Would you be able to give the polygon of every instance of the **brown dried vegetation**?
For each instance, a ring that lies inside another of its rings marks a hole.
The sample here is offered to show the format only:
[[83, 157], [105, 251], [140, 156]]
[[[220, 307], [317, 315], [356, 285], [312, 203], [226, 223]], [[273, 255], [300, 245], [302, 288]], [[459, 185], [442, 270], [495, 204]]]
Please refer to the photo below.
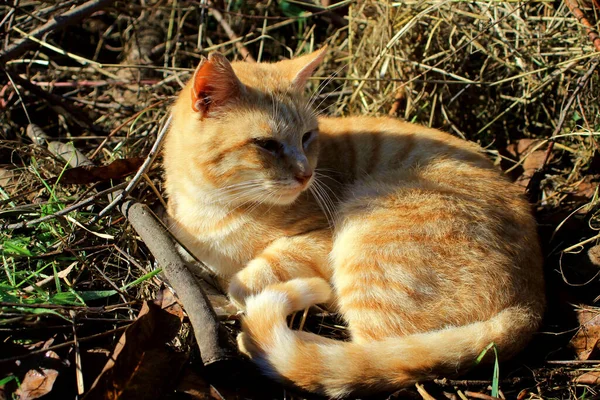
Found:
[[[136, 157], [147, 157], [168, 112], [168, 106], [202, 56], [217, 49], [231, 59], [274, 60], [300, 54], [328, 43], [331, 51], [308, 89], [317, 93], [319, 110], [330, 115], [387, 114], [444, 130], [481, 144], [492, 159], [521, 186], [535, 209], [545, 250], [549, 305], [544, 329], [518, 359], [500, 366], [500, 395], [522, 399], [595, 397], [600, 364], [597, 302], [600, 297], [598, 247], [600, 226], [598, 183], [600, 179], [600, 82], [597, 47], [600, 12], [598, 1], [411, 1], [212, 1], [6, 1], [0, 6], [0, 397], [37, 398], [70, 398], [90, 391], [96, 378], [108, 387], [102, 369], [113, 353], [120, 369], [144, 373], [142, 360], [150, 354], [174, 367], [149, 375], [146, 389], [119, 383], [119, 390], [133, 390], [141, 396], [155, 385], [166, 397], [219, 398], [290, 398], [281, 386], [260, 379], [242, 365], [226, 382], [201, 366], [187, 317], [176, 334], [152, 336], [162, 319], [147, 314], [132, 325], [144, 300], [155, 298], [164, 276], [154, 274], [154, 256], [116, 207], [103, 219], [94, 218], [110, 202], [110, 192], [123, 188]], [[483, 366], [461, 381], [442, 379], [383, 397], [448, 398], [489, 398], [492, 370]], [[147, 168], [130, 195], [137, 201], [158, 208], [162, 189], [160, 161]], [[316, 312], [295, 321], [309, 329], [341, 338], [345, 332], [333, 315]], [[82, 169], [67, 171], [74, 156], [58, 156], [48, 142], [69, 143], [98, 167], [84, 167], [103, 178], [99, 183]], [[129, 359], [113, 349], [135, 329], [142, 329], [137, 347], [125, 349]], [[225, 307], [216, 313], [228, 329], [237, 329], [237, 318]], [[46, 134], [31, 133], [35, 124]]]

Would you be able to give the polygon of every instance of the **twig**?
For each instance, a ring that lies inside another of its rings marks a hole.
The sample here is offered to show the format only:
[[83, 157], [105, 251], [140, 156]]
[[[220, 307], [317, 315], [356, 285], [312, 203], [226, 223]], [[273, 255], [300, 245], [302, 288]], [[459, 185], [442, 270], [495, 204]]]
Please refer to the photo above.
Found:
[[[47, 92], [29, 81], [20, 77], [18, 74], [12, 74], [11, 77], [17, 84], [33, 94], [40, 97], [46, 101], [55, 112], [68, 118], [84, 129], [92, 131], [96, 134], [104, 136], [106, 133], [94, 124], [87, 115], [60, 96]], [[0, 60], [0, 70], [6, 71], [2, 66], [2, 62]]]
[[550, 360], [545, 362], [548, 364], [565, 365], [575, 365], [596, 364], [600, 364], [600, 360]]
[[234, 360], [236, 354], [232, 347], [226, 330], [219, 323], [216, 315], [205, 293], [197, 283], [194, 277], [177, 252], [165, 229], [146, 205], [127, 200], [121, 207], [122, 212], [142, 239], [163, 270], [169, 283], [174, 289], [185, 308], [191, 322], [200, 351], [202, 360], [205, 366], [213, 365], [222, 367], [224, 361]]
[[[3, 359], [0, 359], [0, 364], [15, 361], [38, 354], [44, 353], [50, 350], [54, 350], [73, 345], [75, 343], [74, 339], [66, 342], [46, 348], [38, 349], [22, 355], [7, 358]], [[91, 340], [108, 335], [112, 334], [117, 333], [124, 330], [132, 324], [128, 324], [108, 331], [77, 339], [79, 343]]]
[[170, 115], [160, 131], [154, 144], [147, 156], [144, 162], [126, 188], [106, 207], [95, 217], [89, 222], [95, 222], [104, 216], [109, 212], [127, 196], [135, 187], [144, 174], [145, 174], [155, 159], [165, 136], [171, 123], [172, 115]]
[[582, 10], [579, 7], [576, 0], [565, 0], [565, 3], [581, 24], [585, 26], [585, 29], [588, 36], [596, 50], [600, 52], [600, 37], [594, 27], [586, 17]]
[[136, 300], [137, 301], [132, 301], [113, 305], [96, 307], [82, 306], [59, 305], [55, 304], [29, 304], [25, 303], [5, 302], [0, 302], [0, 307], [28, 308], [32, 308], [36, 309], [39, 308], [43, 309], [72, 310], [76, 310], [80, 312], [91, 313], [104, 313], [122, 307], [129, 306], [140, 302]]
[[[554, 131], [551, 136], [549, 145], [546, 151], [545, 157], [541, 169], [545, 167], [549, 159], [554, 146], [554, 142], [552, 139], [556, 137], [561, 131], [565, 121], [567, 113], [571, 107], [575, 99], [581, 90], [586, 84], [589, 79], [600, 62], [600, 59], [596, 58], [591, 60], [591, 65], [589, 69], [585, 74], [579, 81], [575, 89], [568, 100], [564, 108], [562, 108], [559, 120]], [[570, 1], [572, 0], [565, 0]]]
[[79, 342], [77, 334], [76, 319], [77, 315], [75, 311], [72, 310], [69, 312], [72, 319], [73, 331], [73, 336], [75, 359], [75, 370], [77, 387], [77, 391], [78, 395], [82, 395], [85, 390], [83, 374], [82, 370], [81, 357]]
[[[238, 37], [237, 36], [223, 16], [219, 11], [213, 8], [209, 8], [209, 13], [220, 23], [230, 40], [235, 41], [235, 45], [245, 61], [255, 63], [255, 60], [245, 46], [241, 42], [237, 41]], [[212, 6], [211, 1], [207, 5]]]
[[465, 391], [464, 394], [470, 397], [471, 397], [484, 400], [500, 400], [499, 398], [491, 396], [481, 393], [469, 391]]
[[[65, 27], [76, 23], [95, 12], [108, 6], [115, 2], [115, 0], [91, 0], [71, 10], [66, 12], [61, 15], [55, 16], [45, 24], [32, 31], [29, 36], [40, 38], [58, 28]], [[8, 61], [18, 57], [27, 51], [34, 43], [26, 38], [19, 40], [0, 54], [0, 64], [4, 64]]]
[[115, 135], [118, 131], [129, 123], [137, 118], [142, 114], [151, 109], [161, 105], [168, 100], [161, 100], [146, 107], [133, 115], [111, 131], [103, 140], [89, 158], [93, 160], [108, 141], [111, 137]]
[[28, 227], [69, 213], [91, 203], [95, 202], [97, 199], [106, 195], [125, 188], [128, 183], [125, 182], [105, 190], [97, 193], [81, 201], [52, 214], [32, 220], [3, 226], [2, 229], [20, 229]]
[[417, 389], [418, 392], [424, 400], [437, 400], [427, 392], [422, 384], [416, 383], [415, 385]]

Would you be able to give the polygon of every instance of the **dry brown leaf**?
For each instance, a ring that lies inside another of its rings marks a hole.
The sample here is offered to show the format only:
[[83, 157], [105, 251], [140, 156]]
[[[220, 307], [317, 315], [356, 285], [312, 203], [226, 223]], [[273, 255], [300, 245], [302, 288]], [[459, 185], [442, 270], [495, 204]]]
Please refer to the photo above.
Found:
[[596, 385], [600, 384], [600, 371], [591, 371], [583, 374], [573, 379], [574, 382], [579, 384]]
[[506, 147], [506, 151], [517, 161], [522, 161], [521, 166], [524, 172], [517, 179], [515, 183], [523, 188], [527, 188], [529, 182], [536, 170], [540, 169], [543, 165], [546, 155], [546, 145], [536, 148], [541, 142], [541, 140], [527, 139], [519, 139], [516, 143], [510, 144]]
[[[19, 388], [15, 392], [16, 397], [21, 400], [36, 399], [45, 395], [50, 392], [59, 373], [57, 370], [48, 368], [31, 369], [27, 372]], [[48, 358], [59, 359], [59, 357], [54, 351], [48, 351], [44, 356]]]
[[577, 317], [580, 324], [580, 328], [570, 342], [571, 347], [575, 350], [578, 360], [584, 360], [595, 359], [596, 355], [600, 349], [600, 313], [587, 310], [577, 310]]
[[587, 254], [590, 260], [595, 266], [600, 267], [600, 245], [596, 245], [589, 249]]
[[198, 374], [189, 368], [186, 368], [183, 372], [177, 386], [176, 391], [181, 393], [185, 393], [193, 399], [198, 400], [213, 400], [214, 398], [211, 394], [211, 389], [209, 384]]
[[124, 333], [119, 340], [108, 362], [84, 398], [88, 400], [93, 399], [123, 399], [127, 398], [146, 399], [157, 399], [165, 389], [173, 384], [187, 358], [187, 354], [174, 352], [164, 345], [177, 335], [183, 319], [183, 310], [168, 288], [161, 291], [155, 301], [145, 303], [137, 319]]
[[53, 154], [61, 158], [67, 162], [71, 167], [75, 168], [85, 166], [89, 166], [93, 164], [84, 154], [74, 147], [72, 143], [64, 143], [56, 141], [52, 141], [47, 144], [48, 150]]
[[144, 158], [117, 159], [108, 165], [104, 166], [95, 166], [87, 165], [74, 168], [65, 171], [61, 177], [59, 182], [63, 184], [86, 184], [115, 179], [119, 179], [132, 174], [137, 171], [144, 161]]
[[26, 129], [26, 135], [31, 139], [34, 144], [39, 145], [43, 145], [49, 138], [49, 137], [42, 129], [42, 128], [35, 124], [29, 124]]
[[4, 187], [8, 186], [15, 177], [15, 173], [11, 170], [4, 168], [0, 168], [0, 187]]
[[578, 199], [585, 200], [591, 199], [595, 194], [599, 184], [598, 182], [599, 176], [597, 175], [588, 175], [580, 182], [575, 190], [574, 197]]

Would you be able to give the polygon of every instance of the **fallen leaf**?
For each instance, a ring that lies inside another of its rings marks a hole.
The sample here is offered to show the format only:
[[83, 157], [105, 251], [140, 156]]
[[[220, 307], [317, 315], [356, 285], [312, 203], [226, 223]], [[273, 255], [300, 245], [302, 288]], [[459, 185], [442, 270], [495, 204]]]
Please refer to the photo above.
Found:
[[39, 145], [43, 145], [49, 138], [49, 137], [42, 129], [42, 128], [35, 124], [29, 124], [26, 129], [26, 135], [31, 139], [34, 144]]
[[187, 353], [178, 353], [168, 348], [165, 344], [175, 338], [181, 326], [183, 319], [183, 310], [169, 289], [163, 289], [158, 295], [156, 300], [145, 302], [136, 321], [128, 327], [119, 340], [109, 360], [89, 391], [84, 397], [85, 400], [98, 399], [124, 399], [128, 398], [145, 399], [156, 399], [169, 387], [175, 384], [175, 378], [181, 370], [188, 357]]
[[571, 340], [569, 345], [574, 349], [579, 360], [585, 360], [594, 359], [600, 348], [600, 313], [583, 309], [577, 311], [577, 317], [581, 327]]
[[70, 166], [74, 168], [93, 165], [93, 163], [82, 153], [74, 147], [72, 143], [64, 143], [56, 141], [53, 141], [48, 143], [47, 147], [50, 152], [66, 161]]
[[115, 179], [119, 179], [132, 174], [137, 171], [144, 161], [144, 158], [134, 157], [136, 158], [120, 159], [116, 160], [105, 166], [99, 166], [85, 165], [70, 169], [65, 171], [60, 178], [60, 183], [65, 184], [86, 184]]
[[182, 374], [177, 386], [176, 392], [185, 393], [191, 398], [195, 400], [213, 400], [214, 398], [211, 394], [210, 384], [205, 379], [189, 368], [186, 368]]
[[595, 245], [588, 250], [588, 256], [590, 260], [595, 266], [600, 267], [600, 245]]
[[522, 174], [516, 179], [515, 183], [523, 188], [527, 188], [529, 182], [537, 170], [543, 167], [544, 162], [546, 155], [546, 144], [542, 145], [542, 140], [526, 139], [519, 139], [516, 143], [510, 144], [506, 147], [506, 152], [512, 156], [516, 161], [521, 163], [521, 167], [523, 170]]
[[[15, 392], [16, 397], [21, 400], [36, 399], [45, 395], [50, 392], [59, 373], [58, 370], [42, 367], [37, 369], [32, 369], [28, 371], [23, 379], [19, 388]], [[60, 359], [56, 353], [52, 351], [45, 352], [45, 357], [59, 360]]]
[[591, 385], [596, 385], [600, 384], [600, 371], [591, 371], [583, 374], [579, 376], [574, 378], [573, 380], [575, 383]]
[[599, 183], [598, 181], [600, 178], [598, 175], [586, 175], [578, 184], [573, 194], [572, 195], [575, 200], [584, 201], [591, 199], [595, 194], [598, 189]]

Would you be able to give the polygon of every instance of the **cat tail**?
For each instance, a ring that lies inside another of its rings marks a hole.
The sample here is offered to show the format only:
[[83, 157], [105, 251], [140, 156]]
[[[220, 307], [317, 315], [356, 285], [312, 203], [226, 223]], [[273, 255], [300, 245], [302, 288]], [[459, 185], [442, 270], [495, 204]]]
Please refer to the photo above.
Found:
[[[509, 307], [488, 320], [426, 333], [422, 333], [370, 342], [347, 342], [328, 339], [311, 333], [291, 330], [286, 323], [286, 316], [295, 311], [301, 310], [312, 305], [327, 302], [331, 296], [331, 289], [328, 283], [320, 278], [302, 278], [271, 286], [259, 294], [249, 298], [246, 303], [246, 316], [243, 322], [243, 332], [237, 337], [240, 350], [249, 355], [259, 366], [263, 373], [273, 378], [286, 381], [306, 390], [336, 398], [357, 394], [405, 387], [422, 380], [432, 379], [442, 374], [455, 374], [474, 366], [479, 355], [491, 343], [495, 344], [501, 357], [511, 355], [522, 348], [539, 325], [540, 319], [539, 314], [525, 307]], [[486, 359], [493, 359], [493, 351], [489, 351]]]

